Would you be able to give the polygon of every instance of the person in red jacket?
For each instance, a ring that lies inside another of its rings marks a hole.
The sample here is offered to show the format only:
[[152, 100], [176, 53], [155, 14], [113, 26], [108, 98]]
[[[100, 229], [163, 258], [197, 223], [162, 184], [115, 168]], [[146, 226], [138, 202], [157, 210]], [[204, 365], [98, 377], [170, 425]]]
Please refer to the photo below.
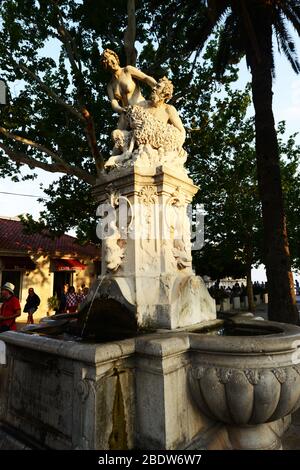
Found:
[[19, 300], [14, 294], [15, 287], [12, 283], [8, 282], [2, 286], [1, 291], [1, 295], [3, 302], [0, 311], [0, 333], [9, 330], [16, 330], [16, 318], [21, 315], [21, 308]]

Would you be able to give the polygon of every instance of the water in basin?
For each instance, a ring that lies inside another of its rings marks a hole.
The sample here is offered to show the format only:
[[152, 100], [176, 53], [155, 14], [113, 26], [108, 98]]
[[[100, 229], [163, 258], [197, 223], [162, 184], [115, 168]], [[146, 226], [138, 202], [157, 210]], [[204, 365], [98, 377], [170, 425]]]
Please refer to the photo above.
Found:
[[262, 326], [252, 325], [246, 324], [244, 325], [240, 323], [228, 322], [225, 321], [223, 325], [219, 325], [211, 327], [204, 328], [200, 328], [196, 330], [193, 330], [193, 333], [218, 336], [252, 336], [269, 335], [281, 333], [284, 331], [278, 327], [273, 327], [261, 325]]

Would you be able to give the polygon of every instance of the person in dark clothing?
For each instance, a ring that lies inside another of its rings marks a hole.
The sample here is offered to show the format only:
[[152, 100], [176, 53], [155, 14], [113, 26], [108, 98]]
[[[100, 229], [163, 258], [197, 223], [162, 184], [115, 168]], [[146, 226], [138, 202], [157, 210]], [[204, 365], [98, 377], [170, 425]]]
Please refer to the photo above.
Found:
[[10, 330], [15, 331], [16, 329], [16, 318], [21, 315], [21, 309], [19, 299], [15, 296], [14, 291], [15, 287], [11, 282], [6, 282], [1, 289], [1, 297], [3, 302], [0, 309], [0, 333]]
[[34, 324], [33, 315], [37, 309], [40, 303], [40, 299], [38, 295], [35, 293], [33, 288], [29, 288], [28, 293], [28, 295], [24, 309], [24, 312], [27, 312], [28, 314], [27, 324]]
[[69, 284], [64, 284], [63, 289], [59, 291], [58, 296], [60, 303], [58, 310], [56, 313], [57, 314], [65, 313], [66, 311], [66, 296], [69, 288]]

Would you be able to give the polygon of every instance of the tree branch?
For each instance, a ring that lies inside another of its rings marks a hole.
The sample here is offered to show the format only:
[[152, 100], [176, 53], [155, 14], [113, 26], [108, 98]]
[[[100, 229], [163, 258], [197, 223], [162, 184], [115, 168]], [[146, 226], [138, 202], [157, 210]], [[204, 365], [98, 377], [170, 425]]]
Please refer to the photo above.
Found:
[[99, 150], [97, 143], [95, 128], [94, 121], [91, 115], [86, 107], [82, 107], [82, 113], [85, 119], [86, 123], [85, 131], [88, 143], [94, 159], [96, 166], [97, 175], [101, 177], [101, 173], [104, 168], [104, 159], [102, 154]]
[[31, 140], [18, 135], [12, 133], [3, 127], [0, 127], [0, 133], [1, 133], [12, 140], [20, 142], [26, 145], [29, 145], [52, 157], [57, 163], [64, 165], [68, 165], [60, 156], [43, 145], [40, 144]]
[[82, 115], [76, 108], [71, 105], [68, 104], [52, 90], [33, 72], [27, 67], [23, 64], [21, 63], [13, 62], [13, 64], [14, 68], [18, 68], [26, 72], [35, 82], [39, 84], [44, 91], [59, 104], [64, 107], [67, 111], [73, 115], [82, 122], [84, 122], [84, 119]]
[[124, 35], [124, 45], [126, 56], [126, 64], [136, 66], [136, 56], [137, 58], [136, 50], [134, 46], [136, 37], [136, 25], [135, 4], [135, 0], [127, 0], [127, 10], [128, 20], [126, 29]]
[[0, 142], [0, 148], [9, 156], [11, 160], [18, 164], [25, 164], [32, 168], [39, 168], [52, 173], [58, 172], [68, 174], [79, 178], [92, 185], [94, 185], [96, 181], [95, 177], [89, 174], [80, 168], [69, 165], [64, 162], [62, 163], [48, 163], [39, 161], [34, 158], [30, 157], [24, 153], [13, 150], [8, 147]]
[[81, 64], [79, 56], [77, 47], [74, 39], [69, 32], [65, 26], [62, 13], [61, 12], [58, 4], [53, 0], [50, 1], [54, 6], [57, 12], [58, 24], [57, 29], [60, 41], [64, 44], [73, 72], [77, 77], [83, 81], [83, 77], [81, 71]]
[[104, 167], [104, 160], [103, 156], [99, 150], [97, 143], [94, 121], [92, 116], [88, 110], [84, 98], [84, 78], [81, 71], [81, 64], [79, 56], [76, 57], [77, 53], [77, 47], [74, 39], [65, 26], [62, 13], [61, 12], [59, 6], [55, 0], [52, 0], [52, 3], [56, 9], [58, 20], [58, 27], [57, 29], [60, 39], [64, 46], [75, 78], [75, 83], [77, 91], [77, 96], [78, 102], [81, 108], [81, 114], [84, 119], [85, 125], [85, 132], [90, 150], [95, 162], [98, 176], [99, 176]]

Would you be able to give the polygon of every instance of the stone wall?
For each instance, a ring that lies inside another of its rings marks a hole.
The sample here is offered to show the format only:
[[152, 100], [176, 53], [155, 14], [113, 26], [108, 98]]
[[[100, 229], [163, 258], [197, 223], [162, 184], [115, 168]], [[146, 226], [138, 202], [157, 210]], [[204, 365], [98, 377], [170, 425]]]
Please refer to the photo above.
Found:
[[189, 334], [182, 332], [164, 332], [103, 344], [90, 344], [73, 341], [66, 341], [40, 336], [31, 336], [21, 333], [8, 332], [1, 335], [6, 344], [7, 367], [1, 366], [0, 383], [1, 422], [12, 429], [26, 441], [30, 440], [35, 448], [66, 449], [185, 449], [202, 433], [212, 426], [212, 422], [202, 416], [192, 400], [188, 389], [187, 376], [190, 367], [189, 348]]
[[133, 423], [135, 414], [134, 410], [135, 396], [133, 366], [131, 355], [134, 349], [134, 340], [126, 340], [121, 346], [112, 343], [108, 345], [84, 345], [40, 337], [34, 337], [19, 333], [5, 333], [9, 338], [7, 342], [7, 353], [8, 361], [6, 373], [2, 377], [0, 390], [2, 407], [1, 412], [2, 423], [11, 427], [40, 446], [53, 449], [101, 449], [132, 448], [134, 441]]

